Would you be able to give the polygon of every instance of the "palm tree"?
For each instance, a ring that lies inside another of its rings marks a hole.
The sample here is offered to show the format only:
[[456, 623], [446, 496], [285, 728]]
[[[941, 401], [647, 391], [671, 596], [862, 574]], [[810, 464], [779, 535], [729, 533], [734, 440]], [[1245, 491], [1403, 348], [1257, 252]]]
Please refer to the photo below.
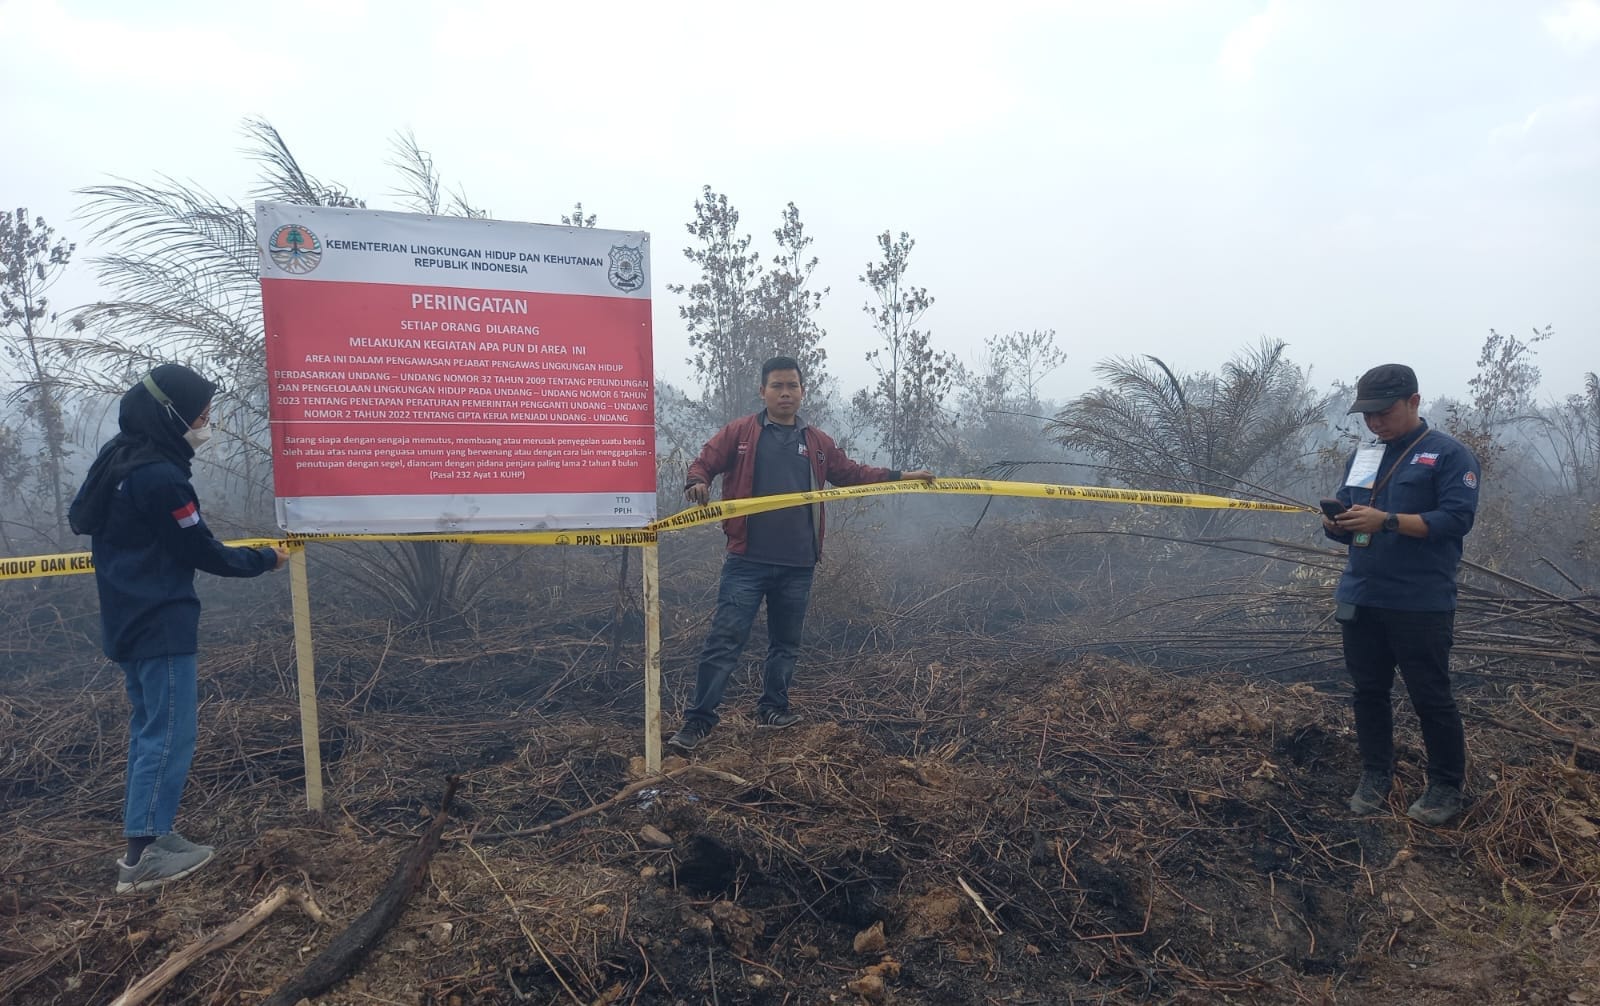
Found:
[[[154, 184], [121, 180], [80, 190], [88, 198], [81, 212], [95, 240], [118, 249], [95, 260], [102, 283], [119, 296], [86, 306], [73, 322], [81, 334], [67, 345], [81, 365], [79, 385], [86, 390], [114, 392], [126, 387], [129, 378], [165, 360], [188, 360], [219, 380], [222, 389], [213, 420], [231, 435], [209, 459], [229, 476], [229, 489], [257, 512], [270, 497], [270, 434], [254, 215], [252, 209], [218, 198], [201, 187], [162, 176]], [[264, 120], [247, 120], [245, 153], [263, 166], [257, 198], [320, 205], [358, 207], [365, 205], [340, 187], [324, 184], [305, 172], [277, 130]]]
[[[1284, 356], [1284, 342], [1264, 340], [1228, 361], [1218, 374], [1179, 375], [1158, 357], [1116, 358], [1100, 363], [1094, 370], [1106, 383], [1070, 402], [1047, 427], [1047, 435], [1068, 448], [1082, 451], [1100, 460], [1114, 478], [1129, 484], [1175, 492], [1261, 495], [1261, 485], [1285, 484], [1308, 453], [1310, 435], [1322, 427], [1329, 399], [1310, 390], [1305, 374]], [[1192, 532], [1214, 532], [1238, 516], [1237, 511], [1186, 511]]]
[[[78, 333], [63, 344], [78, 365], [77, 386], [83, 392], [116, 393], [155, 363], [182, 359], [218, 378], [221, 388], [212, 421], [230, 434], [207, 460], [221, 467], [252, 520], [271, 514], [271, 441], [254, 212], [196, 186], [163, 176], [156, 183], [117, 182], [85, 188], [83, 217], [93, 227], [92, 237], [117, 249], [96, 262], [102, 281], [117, 297], [87, 305], [73, 321]], [[348, 548], [362, 585], [380, 591], [407, 622], [454, 621], [482, 585], [473, 581], [467, 547], [420, 541], [401, 548]], [[363, 208], [366, 202], [306, 171], [275, 126], [254, 118], [245, 122], [246, 154], [262, 168], [255, 198], [308, 205]], [[408, 133], [396, 140], [402, 187], [397, 194], [412, 208], [439, 213], [439, 180], [431, 158]], [[458, 194], [448, 210], [466, 216], [486, 216]]]

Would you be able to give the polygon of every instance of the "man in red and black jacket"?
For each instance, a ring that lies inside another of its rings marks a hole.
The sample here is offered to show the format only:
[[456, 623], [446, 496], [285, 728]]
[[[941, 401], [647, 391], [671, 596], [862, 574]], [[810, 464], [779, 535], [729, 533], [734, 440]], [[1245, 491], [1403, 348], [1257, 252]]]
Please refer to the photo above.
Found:
[[[748, 639], [763, 598], [767, 606], [769, 644], [757, 714], [758, 726], [785, 729], [802, 718], [789, 710], [788, 690], [794, 671], [815, 566], [821, 555], [825, 525], [821, 503], [724, 520], [729, 549], [721, 576], [717, 606], [699, 663], [695, 694], [680, 730], [668, 742], [682, 752], [692, 751], [719, 721], [718, 712], [727, 681]], [[724, 500], [816, 490], [828, 483], [843, 486], [911, 479], [934, 480], [930, 470], [901, 471], [860, 464], [845, 456], [826, 433], [807, 424], [797, 412], [805, 392], [801, 365], [791, 357], [773, 357], [763, 365], [760, 391], [765, 410], [727, 424], [709, 440], [688, 470], [685, 492], [691, 502], [702, 505], [709, 501], [711, 481], [722, 475]]]

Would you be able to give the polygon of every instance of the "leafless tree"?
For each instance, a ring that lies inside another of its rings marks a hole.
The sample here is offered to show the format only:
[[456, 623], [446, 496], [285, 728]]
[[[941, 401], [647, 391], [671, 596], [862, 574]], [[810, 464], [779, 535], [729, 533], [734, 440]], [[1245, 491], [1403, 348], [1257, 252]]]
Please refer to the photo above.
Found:
[[[37, 438], [38, 448], [30, 452], [24, 447], [20, 429], [7, 430], [8, 436], [0, 438], [0, 449], [15, 453], [2, 464], [19, 476], [32, 469], [35, 506], [31, 506], [27, 528], [59, 547], [66, 537], [64, 519], [70, 488], [66, 483], [66, 459], [70, 449], [65, 422], [60, 352], [46, 330], [57, 321], [47, 293], [69, 264], [75, 245], [57, 237], [41, 216], [30, 223], [26, 209], [19, 208], [12, 214], [0, 214], [0, 346], [19, 378], [4, 396], [7, 404], [17, 409]], [[20, 477], [12, 486], [25, 484]]]

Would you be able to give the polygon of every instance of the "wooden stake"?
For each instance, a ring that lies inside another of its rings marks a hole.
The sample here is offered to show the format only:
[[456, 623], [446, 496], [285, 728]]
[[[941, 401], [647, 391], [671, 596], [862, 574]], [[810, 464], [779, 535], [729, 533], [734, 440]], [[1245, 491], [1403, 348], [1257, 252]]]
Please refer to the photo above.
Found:
[[645, 732], [644, 745], [646, 772], [660, 773], [662, 753], [660, 699], [660, 674], [661, 670], [660, 637], [661, 622], [658, 556], [658, 545], [650, 544], [643, 547], [643, 599], [645, 611], [645, 676], [644, 685], [645, 707]]
[[320, 739], [314, 668], [314, 655], [309, 609], [309, 597], [304, 543], [290, 542], [290, 574], [296, 658], [297, 679], [306, 785], [306, 799], [308, 810], [319, 811], [324, 809], [323, 781], [320, 754]]

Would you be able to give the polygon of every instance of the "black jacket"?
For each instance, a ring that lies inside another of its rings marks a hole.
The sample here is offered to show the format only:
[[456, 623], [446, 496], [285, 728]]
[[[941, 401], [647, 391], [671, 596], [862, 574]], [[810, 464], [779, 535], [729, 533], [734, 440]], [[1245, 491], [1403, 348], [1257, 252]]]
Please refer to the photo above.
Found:
[[197, 653], [200, 604], [193, 583], [196, 568], [221, 576], [242, 577], [258, 576], [276, 566], [276, 552], [271, 548], [233, 548], [216, 541], [200, 515], [198, 500], [189, 479], [193, 451], [183, 433], [207, 405], [216, 386], [185, 367], [171, 364], [156, 368], [151, 376], [171, 404], [161, 403], [141, 381], [122, 397], [119, 414], [119, 434], [102, 447], [69, 511], [74, 531], [90, 534], [100, 605], [104, 653], [116, 662]]
[[103, 530], [91, 539], [100, 603], [104, 653], [117, 662], [197, 652], [200, 604], [194, 585], [194, 570], [230, 577], [253, 577], [273, 569], [277, 555], [271, 547], [230, 547], [217, 540], [204, 522], [193, 486], [177, 466], [169, 462], [154, 462], [133, 470], [112, 495]]

